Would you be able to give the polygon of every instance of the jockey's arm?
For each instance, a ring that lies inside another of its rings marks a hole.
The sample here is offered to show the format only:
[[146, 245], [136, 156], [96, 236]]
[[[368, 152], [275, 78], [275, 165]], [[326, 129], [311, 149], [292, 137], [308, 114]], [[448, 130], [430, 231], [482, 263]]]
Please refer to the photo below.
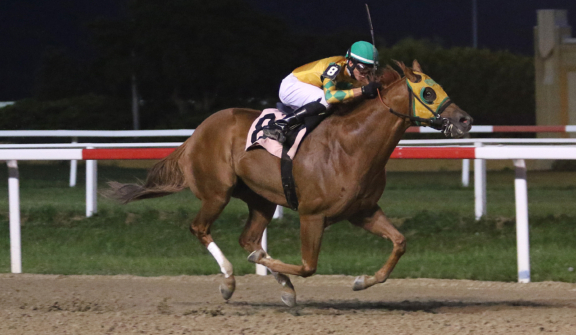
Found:
[[325, 96], [326, 102], [330, 104], [342, 102], [362, 95], [362, 88], [356, 88], [341, 90], [337, 89], [336, 83], [332, 80], [323, 76], [322, 80], [323, 88]]

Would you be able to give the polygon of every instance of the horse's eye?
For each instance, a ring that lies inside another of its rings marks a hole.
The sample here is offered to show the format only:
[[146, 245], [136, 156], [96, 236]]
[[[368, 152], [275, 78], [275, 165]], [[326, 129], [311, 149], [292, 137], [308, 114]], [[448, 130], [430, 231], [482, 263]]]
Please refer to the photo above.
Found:
[[426, 103], [431, 104], [436, 100], [436, 94], [434, 90], [430, 87], [425, 87], [422, 91], [422, 98]]

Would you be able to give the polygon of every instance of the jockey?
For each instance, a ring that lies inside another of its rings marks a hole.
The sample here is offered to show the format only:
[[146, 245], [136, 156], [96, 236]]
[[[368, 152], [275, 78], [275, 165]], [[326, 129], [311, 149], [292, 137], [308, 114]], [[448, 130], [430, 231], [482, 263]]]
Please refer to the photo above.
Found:
[[281, 102], [296, 110], [284, 118], [271, 122], [264, 132], [266, 136], [277, 140], [281, 143], [285, 142], [288, 130], [293, 129], [301, 125], [307, 117], [325, 114], [329, 104], [339, 103], [353, 98], [361, 96], [371, 99], [376, 97], [381, 86], [380, 82], [368, 82], [367, 75], [371, 73], [379, 54], [370, 42], [360, 41], [353, 44], [344, 56], [334, 56], [309, 63], [296, 69], [283, 80], [280, 86], [279, 95]]

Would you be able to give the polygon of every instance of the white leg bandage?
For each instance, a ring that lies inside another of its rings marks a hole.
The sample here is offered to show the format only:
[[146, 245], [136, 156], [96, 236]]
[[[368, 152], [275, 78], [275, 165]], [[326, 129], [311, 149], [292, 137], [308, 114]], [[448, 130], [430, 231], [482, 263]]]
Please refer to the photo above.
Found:
[[230, 277], [233, 273], [233, 269], [232, 265], [225, 257], [217, 245], [213, 242], [211, 242], [208, 246], [207, 248], [208, 250], [216, 260], [220, 267], [222, 273], [224, 274], [226, 278]]

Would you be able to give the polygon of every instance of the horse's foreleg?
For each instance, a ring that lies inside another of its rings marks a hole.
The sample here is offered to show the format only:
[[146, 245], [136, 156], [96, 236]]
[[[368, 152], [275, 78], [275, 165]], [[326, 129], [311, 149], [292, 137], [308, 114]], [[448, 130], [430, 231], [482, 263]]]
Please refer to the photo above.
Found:
[[256, 251], [249, 255], [248, 260], [255, 263], [261, 264], [267, 267], [271, 270], [279, 273], [296, 275], [304, 277], [310, 276], [316, 272], [317, 264], [321, 243], [325, 222], [324, 216], [314, 215], [305, 215], [300, 217], [301, 226], [300, 231], [301, 242], [302, 264], [298, 265], [287, 264], [269, 257], [263, 252]]
[[353, 287], [354, 290], [362, 290], [379, 283], [385, 282], [405, 251], [406, 247], [406, 242], [405, 238], [391, 223], [380, 208], [376, 207], [369, 211], [357, 214], [350, 219], [353, 224], [362, 228], [374, 234], [391, 240], [393, 244], [393, 250], [387, 261], [381, 269], [372, 276], [360, 276], [356, 278]]
[[215, 259], [220, 267], [221, 271], [224, 275], [224, 280], [220, 286], [220, 291], [224, 299], [228, 300], [234, 292], [235, 288], [235, 279], [233, 275], [233, 266], [227, 259], [213, 240], [210, 233], [210, 227], [219, 215], [228, 202], [229, 197], [215, 197], [211, 199], [203, 199], [201, 209], [200, 209], [190, 227], [191, 231], [209, 251]]

